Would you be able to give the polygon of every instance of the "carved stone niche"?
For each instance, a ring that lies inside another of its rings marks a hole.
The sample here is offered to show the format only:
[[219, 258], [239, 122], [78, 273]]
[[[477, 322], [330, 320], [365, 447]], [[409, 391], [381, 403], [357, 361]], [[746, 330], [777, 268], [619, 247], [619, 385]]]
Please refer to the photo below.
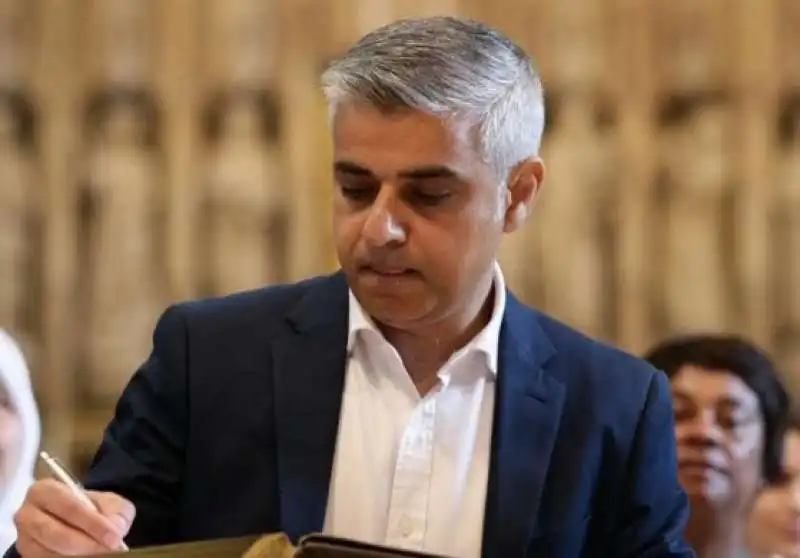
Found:
[[777, 130], [779, 147], [783, 150], [794, 150], [800, 143], [800, 86], [788, 90], [781, 101], [778, 116]]
[[774, 338], [774, 354], [780, 370], [789, 384], [791, 390], [796, 396], [800, 391], [800, 327], [794, 326], [784, 326], [777, 328]]
[[281, 125], [280, 102], [274, 91], [263, 89], [240, 87], [218, 91], [212, 95], [206, 107], [204, 118], [204, 135], [209, 144], [215, 144], [223, 138], [226, 115], [230, 114], [233, 107], [246, 106], [254, 110], [252, 114], [256, 115], [257, 129], [263, 141], [274, 142], [279, 140], [281, 135]]
[[779, 326], [796, 328], [800, 331], [800, 292], [797, 287], [800, 282], [800, 90], [791, 92], [782, 100], [777, 127], [778, 137], [777, 176], [774, 181], [775, 187], [774, 203], [771, 218], [773, 239], [773, 291], [775, 295], [775, 303], [774, 307]]
[[147, 355], [151, 345], [152, 328], [167, 299], [165, 223], [166, 192], [163, 180], [159, 133], [159, 110], [155, 99], [148, 91], [139, 89], [114, 89], [100, 92], [89, 100], [85, 118], [86, 166], [79, 193], [79, 251], [77, 312], [84, 327], [80, 328], [79, 375], [82, 381], [83, 395], [89, 398], [88, 403], [102, 405], [115, 399], [136, 368]]
[[41, 260], [43, 236], [41, 217], [41, 195], [36, 177], [37, 165], [36, 118], [35, 108], [25, 91], [17, 89], [0, 89], [0, 328], [8, 329], [21, 345], [32, 366], [36, 356], [41, 328]]
[[571, 91], [548, 88], [545, 95], [545, 113], [546, 117], [545, 138], [546, 142], [548, 135], [558, 129], [563, 122], [562, 116], [565, 104], [571, 99], [583, 99], [591, 108], [591, 113], [588, 117], [595, 130], [602, 133], [611, 132], [616, 125], [618, 120], [617, 107], [614, 102], [612, 96], [601, 88], [593, 87], [589, 88], [577, 88]]
[[664, 252], [663, 310], [668, 331], [701, 329], [722, 330], [729, 326], [733, 274], [731, 264], [735, 256], [731, 242], [734, 170], [732, 166], [733, 144], [733, 108], [726, 94], [720, 91], [703, 91], [674, 95], [666, 100], [660, 111], [659, 118], [661, 142], [661, 182], [659, 186], [660, 244]]
[[213, 96], [206, 110], [205, 125], [209, 154], [202, 196], [198, 247], [203, 251], [198, 259], [204, 264], [199, 281], [204, 293], [224, 293], [244, 290], [283, 280], [287, 277], [287, 251], [289, 193], [281, 178], [279, 101], [270, 90], [243, 88], [222, 91]]
[[[84, 132], [89, 144], [107, 140], [106, 135], [114, 131], [109, 127], [117, 119], [117, 115], [126, 115], [118, 120], [126, 120], [131, 124], [130, 128], [120, 128], [120, 132], [126, 130], [130, 134], [120, 134], [128, 136], [136, 144], [148, 149], [161, 149], [161, 116], [158, 101], [155, 95], [147, 89], [136, 87], [113, 87], [101, 91], [91, 96], [86, 106]], [[127, 117], [134, 117], [133, 121]]]
[[617, 154], [612, 125], [614, 116], [611, 105], [600, 95], [590, 89], [577, 88], [563, 91], [549, 97], [548, 133], [542, 147], [543, 157], [548, 168], [550, 187], [543, 190], [532, 224], [532, 236], [541, 239], [541, 262], [530, 271], [535, 275], [546, 310], [593, 336], [609, 339], [613, 337], [614, 279], [614, 259], [613, 220], [614, 184], [613, 175]]

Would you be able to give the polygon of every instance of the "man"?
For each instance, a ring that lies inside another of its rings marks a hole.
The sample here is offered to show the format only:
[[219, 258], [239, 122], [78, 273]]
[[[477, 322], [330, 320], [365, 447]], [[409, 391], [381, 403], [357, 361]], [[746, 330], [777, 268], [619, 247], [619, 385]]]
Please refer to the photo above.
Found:
[[541, 82], [524, 52], [502, 35], [476, 22], [441, 17], [398, 22], [370, 33], [327, 70], [322, 81], [330, 104], [335, 164], [334, 235], [342, 272], [304, 282], [170, 307], [155, 327], [153, 351], [123, 394], [87, 479], [101, 512], [83, 510], [58, 483], [43, 481], [34, 486], [17, 518], [20, 534], [17, 547], [26, 557], [117, 548], [122, 536], [132, 546], [283, 530], [293, 539], [317, 531], [458, 557], [692, 557], [681, 538], [688, 504], [677, 480], [671, 403], [667, 379], [646, 363], [591, 340], [518, 302], [506, 289], [495, 260], [501, 236], [518, 228], [528, 216], [545, 174], [538, 155], [544, 120]]

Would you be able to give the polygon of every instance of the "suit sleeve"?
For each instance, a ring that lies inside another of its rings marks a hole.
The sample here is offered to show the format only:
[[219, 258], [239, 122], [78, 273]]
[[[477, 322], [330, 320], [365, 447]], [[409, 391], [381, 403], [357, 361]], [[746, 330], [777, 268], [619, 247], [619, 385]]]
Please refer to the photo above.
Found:
[[167, 543], [175, 531], [180, 509], [179, 503], [188, 433], [188, 397], [187, 380], [188, 358], [188, 339], [185, 319], [179, 306], [171, 306], [160, 317], [153, 334], [153, 348], [149, 357], [136, 372], [120, 397], [112, 420], [105, 431], [101, 444], [93, 459], [85, 484], [88, 489], [114, 492], [128, 499], [136, 506], [137, 515], [126, 541], [131, 547]]
[[694, 558], [695, 554], [684, 540], [684, 530], [689, 514], [689, 505], [687, 497], [678, 480], [676, 446], [673, 410], [668, 380], [663, 373], [658, 372], [652, 376], [645, 403], [636, 431], [628, 466], [618, 524], [612, 537], [612, 551], [608, 555], [623, 558]]
[[[149, 357], [135, 373], [123, 392], [117, 404], [114, 416], [103, 436], [100, 446], [93, 459], [85, 484], [88, 489], [114, 492], [128, 499], [136, 506], [137, 515], [126, 541], [132, 547], [170, 542], [180, 509], [179, 501], [188, 428], [187, 375], [187, 334], [184, 316], [176, 305], [166, 310], [159, 319], [153, 337], [153, 348]], [[5, 558], [20, 558], [14, 546], [6, 553]]]

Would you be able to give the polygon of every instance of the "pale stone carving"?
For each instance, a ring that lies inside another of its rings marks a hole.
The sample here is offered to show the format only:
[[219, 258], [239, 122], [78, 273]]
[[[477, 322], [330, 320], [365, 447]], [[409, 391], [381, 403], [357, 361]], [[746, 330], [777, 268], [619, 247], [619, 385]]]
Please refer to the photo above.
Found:
[[141, 87], [147, 82], [154, 58], [157, 34], [155, 31], [153, 13], [155, 6], [153, 0], [91, 0], [91, 9], [88, 20], [91, 31], [88, 35], [91, 47], [89, 54], [90, 66], [96, 79], [101, 83], [121, 87]]
[[209, 66], [207, 70], [212, 81], [219, 83], [234, 84], [242, 86], [262, 86], [275, 85], [279, 60], [277, 54], [280, 44], [280, 35], [278, 2], [273, 0], [206, 0], [203, 3], [209, 40], [208, 53]]
[[215, 131], [206, 191], [207, 200], [206, 207], [208, 243], [207, 268], [212, 291], [225, 293], [249, 289], [282, 280], [286, 273], [284, 249], [285, 240], [285, 215], [289, 198], [286, 185], [280, 182], [280, 161], [277, 142], [268, 129], [273, 126], [274, 115], [265, 96], [245, 91], [230, 95], [216, 106], [219, 128]]
[[728, 279], [732, 276], [725, 269], [726, 241], [724, 227], [724, 201], [730, 193], [732, 177], [730, 162], [731, 115], [729, 106], [720, 98], [687, 98], [675, 102], [673, 146], [667, 149], [668, 197], [666, 212], [666, 272], [665, 282], [668, 326], [670, 330], [701, 330], [722, 331], [727, 328]]
[[611, 27], [604, 21], [608, 11], [601, 0], [560, 0], [549, 4], [548, 9], [550, 18], [545, 31], [552, 35], [552, 52], [553, 64], [551, 81], [561, 88], [567, 89], [588, 87], [594, 89], [600, 86], [607, 68], [607, 50], [606, 31]]
[[561, 102], [556, 127], [552, 132], [543, 150], [548, 175], [537, 212], [539, 234], [542, 240], [540, 273], [542, 277], [545, 309], [591, 336], [602, 337], [608, 335], [608, 293], [610, 288], [606, 268], [609, 264], [609, 256], [600, 240], [602, 221], [608, 214], [612, 193], [612, 173], [616, 158], [613, 135], [598, 129], [598, 108], [595, 97], [589, 90], [577, 90], [566, 93]]
[[25, 325], [28, 320], [24, 310], [29, 307], [33, 294], [30, 289], [32, 278], [27, 274], [31, 270], [30, 259], [37, 249], [33, 241], [32, 230], [33, 221], [38, 218], [40, 203], [32, 142], [33, 126], [31, 109], [22, 96], [15, 93], [0, 94], [0, 328], [8, 330], [23, 346], [29, 359], [33, 350], [31, 332]]
[[798, 53], [800, 49], [800, 34], [798, 30], [800, 26], [800, 3], [796, 0], [777, 0], [777, 9], [778, 35], [780, 43], [778, 58], [776, 64], [782, 71], [788, 85], [794, 88], [800, 88], [800, 57]]
[[726, 22], [731, 20], [725, 17], [720, 0], [706, 0], [699, 2], [692, 0], [677, 0], [667, 3], [656, 0], [652, 0], [653, 17], [656, 27], [657, 46], [656, 51], [659, 57], [659, 66], [652, 71], [660, 72], [669, 89], [686, 91], [707, 88], [715, 85], [721, 76], [721, 66], [725, 54], [721, 47], [726, 44]]
[[34, 20], [35, 8], [34, 3], [27, 0], [0, 0], [0, 82], [6, 87], [24, 87], [29, 65], [32, 60], [30, 49], [32, 43], [31, 38], [31, 24]]
[[165, 302], [165, 266], [159, 255], [163, 239], [159, 238], [158, 201], [162, 186], [158, 153], [154, 140], [156, 126], [154, 109], [147, 95], [116, 96], [101, 99], [93, 115], [96, 126], [88, 155], [88, 191], [92, 207], [86, 253], [80, 269], [84, 278], [86, 322], [86, 361], [92, 395], [101, 398], [116, 398], [138, 365], [149, 354], [153, 325]]

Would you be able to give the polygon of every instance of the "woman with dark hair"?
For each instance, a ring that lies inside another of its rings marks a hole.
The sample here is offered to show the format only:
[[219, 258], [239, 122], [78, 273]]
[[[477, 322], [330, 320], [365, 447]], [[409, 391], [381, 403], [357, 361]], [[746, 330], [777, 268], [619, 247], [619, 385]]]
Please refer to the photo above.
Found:
[[798, 518], [800, 511], [800, 413], [795, 412], [786, 434], [783, 449], [784, 477], [766, 487], [757, 500], [748, 525], [748, 534], [753, 548], [765, 555], [794, 556], [798, 555], [798, 540], [800, 540], [800, 522]]
[[750, 555], [745, 533], [749, 514], [763, 486], [780, 481], [784, 476], [782, 457], [784, 436], [789, 415], [789, 397], [769, 356], [754, 345], [738, 337], [721, 335], [694, 335], [670, 339], [652, 349], [645, 358], [667, 374], [672, 385], [677, 447], [679, 478], [691, 501], [691, 515], [686, 531], [686, 537], [701, 558], [738, 558]]

